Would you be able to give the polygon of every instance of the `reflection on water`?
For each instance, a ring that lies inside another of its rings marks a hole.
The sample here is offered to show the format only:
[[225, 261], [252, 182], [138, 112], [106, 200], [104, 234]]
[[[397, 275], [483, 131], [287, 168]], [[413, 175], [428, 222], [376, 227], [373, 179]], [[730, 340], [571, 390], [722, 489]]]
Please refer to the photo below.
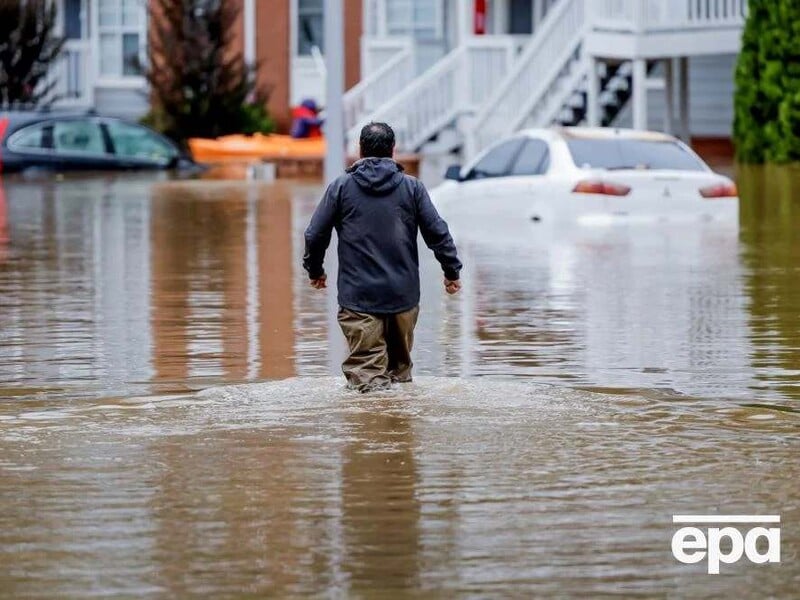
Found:
[[[531, 226], [529, 239], [482, 236], [460, 239], [466, 288], [457, 298], [444, 296], [439, 270], [427, 254], [422, 264], [423, 306], [417, 336], [417, 382], [392, 392], [364, 397], [345, 392], [336, 374], [343, 350], [332, 293], [311, 291], [301, 270], [302, 232], [321, 190], [318, 185], [154, 181], [146, 177], [68, 179], [59, 183], [6, 181], [0, 187], [0, 565], [0, 596], [139, 597], [332, 595], [374, 597], [545, 595], [639, 594], [792, 596], [798, 577], [798, 399], [800, 392], [800, 309], [797, 177], [791, 170], [742, 171], [741, 232], [702, 225], [677, 229], [625, 227], [556, 231]], [[781, 513], [782, 565], [729, 565], [728, 576], [707, 577], [701, 565], [681, 566], [670, 557], [671, 514], [676, 513]], [[267, 380], [282, 380], [232, 388], [216, 385]]]
[[779, 390], [785, 395], [795, 398], [800, 397], [798, 386], [800, 379], [800, 227], [800, 194], [800, 167], [742, 168], [739, 176], [743, 200], [741, 238], [744, 246], [743, 261], [747, 268], [746, 293], [750, 299], [748, 320], [753, 348], [752, 361], [760, 387]]
[[[66, 397], [172, 391], [218, 383], [337, 373], [343, 345], [334, 317], [335, 297], [309, 289], [299, 266], [303, 230], [320, 192], [319, 186], [282, 183], [270, 186], [237, 182], [153, 182], [147, 179], [97, 179], [49, 183], [6, 182], [0, 201], [0, 333], [0, 368], [7, 393], [29, 397], [42, 389], [51, 400], [61, 388]], [[794, 225], [800, 204], [791, 194], [793, 171], [779, 170], [773, 176], [754, 169], [742, 175], [742, 233], [710, 226], [585, 228], [577, 231], [553, 231], [531, 224], [528, 239], [511, 241], [501, 234], [460, 239], [467, 285], [461, 297], [444, 297], [438, 269], [426, 252], [423, 263], [423, 310], [418, 333], [417, 365], [420, 374], [535, 376], [540, 381], [595, 388], [660, 390], [666, 394], [765, 400], [797, 396], [800, 377], [797, 270], [800, 247]]]
[[395, 400], [383, 401], [382, 409], [367, 405], [365, 410], [354, 412], [341, 420], [341, 427], [348, 431], [349, 441], [343, 445], [341, 480], [343, 543], [343, 569], [353, 591], [368, 592], [378, 581], [385, 590], [414, 589], [420, 587], [418, 558], [421, 548], [419, 525], [420, 517], [419, 484], [414, 454], [416, 443], [412, 424], [415, 416]]
[[510, 249], [496, 245], [469, 245], [467, 280], [472, 282], [473, 310], [477, 320], [471, 345], [475, 373], [488, 374], [502, 372], [599, 387], [662, 389], [707, 396], [748, 396], [751, 375], [746, 310], [736, 232], [704, 227], [677, 231], [658, 226], [651, 229], [604, 229], [564, 233], [562, 237]]
[[93, 390], [103, 393], [124, 393], [143, 382], [155, 382], [172, 389], [193, 382], [285, 377], [295, 373], [296, 340], [294, 325], [296, 274], [293, 244], [292, 195], [312, 201], [317, 191], [275, 186], [267, 189], [236, 183], [208, 182], [156, 183], [138, 180], [112, 181], [97, 179], [50, 184], [7, 184], [10, 250], [0, 270], [3, 310], [0, 323], [6, 342], [0, 356], [5, 381], [19, 387], [66, 387], [71, 395]]

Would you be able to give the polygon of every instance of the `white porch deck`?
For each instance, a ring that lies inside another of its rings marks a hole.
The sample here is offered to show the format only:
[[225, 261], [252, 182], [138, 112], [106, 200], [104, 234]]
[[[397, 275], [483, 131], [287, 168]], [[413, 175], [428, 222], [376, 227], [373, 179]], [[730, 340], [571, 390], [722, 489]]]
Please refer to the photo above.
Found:
[[681, 2], [672, 0], [592, 0], [587, 3], [587, 15], [590, 26], [586, 41], [586, 52], [592, 56], [615, 59], [656, 59], [669, 57], [735, 53], [739, 51], [741, 44], [741, 34], [747, 7], [747, 0], [690, 0]]
[[741, 35], [747, 10], [747, 0], [690, 0], [682, 2], [673, 0], [592, 0], [587, 5], [590, 30], [586, 42], [588, 53], [595, 56], [620, 59], [649, 58], [711, 54], [725, 54], [738, 52], [741, 45]]

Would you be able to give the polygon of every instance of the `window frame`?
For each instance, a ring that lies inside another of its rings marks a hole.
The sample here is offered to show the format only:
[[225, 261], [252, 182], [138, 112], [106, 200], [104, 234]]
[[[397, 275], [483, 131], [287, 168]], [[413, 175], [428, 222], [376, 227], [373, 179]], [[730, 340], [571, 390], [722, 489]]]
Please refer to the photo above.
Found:
[[89, 16], [90, 8], [87, 0], [75, 0], [79, 5], [78, 19], [77, 23], [80, 29], [80, 35], [76, 37], [67, 35], [67, 31], [70, 12], [67, 9], [66, 1], [61, 4], [57, 17], [58, 21], [57, 26], [57, 30], [59, 34], [64, 36], [67, 41], [76, 41], [86, 40], [90, 37]]
[[[441, 40], [444, 36], [444, 0], [378, 0], [383, 3], [382, 10], [377, 11], [379, 16], [384, 19], [384, 23], [379, 23], [377, 27], [382, 27], [388, 36], [409, 36], [415, 39], [432, 40]], [[403, 23], [408, 26], [398, 30], [392, 30], [391, 23], [389, 16], [389, 2], [400, 2], [408, 6], [409, 18], [406, 23]], [[419, 2], [424, 5], [434, 1], [434, 19], [432, 23], [432, 34], [428, 33], [431, 28], [427, 26], [423, 27], [414, 20], [415, 3]], [[425, 33], [423, 36], [421, 32]]]
[[[597, 140], [574, 137], [575, 138], [565, 138], [565, 146], [571, 163], [578, 169], [583, 170], [587, 169], [606, 170], [619, 170], [624, 168], [620, 165], [604, 166], [579, 161], [570, 144], [576, 142], [595, 142], [612, 144], [619, 144], [629, 142], [668, 146], [676, 148], [688, 158], [696, 168], [685, 168], [672, 166], [668, 167], [652, 167], [648, 165], [646, 170], [650, 171], [669, 170], [681, 170], [689, 172], [706, 172], [710, 170], [704, 160], [679, 140], [672, 139], [668, 140], [646, 140], [634, 138], [601, 138]], [[639, 168], [638, 165], [631, 165], [632, 168]]]
[[[138, 57], [141, 65], [146, 67], [148, 21], [147, 6], [145, 0], [136, 0], [138, 7], [138, 25], [122, 25], [122, 0], [113, 0], [117, 3], [119, 22], [115, 25], [100, 25], [100, 2], [92, 2], [91, 19], [92, 42], [95, 67], [97, 75], [96, 84], [124, 88], [139, 88], [145, 84], [145, 78], [143, 74], [124, 74], [124, 67], [123, 38], [124, 34], [132, 33], [139, 34]], [[110, 34], [116, 37], [120, 46], [120, 55], [122, 62], [120, 66], [120, 74], [104, 74], [101, 70], [102, 53], [100, 40], [103, 34]]]
[[[34, 154], [59, 158], [64, 157], [106, 159], [113, 159], [117, 158], [103, 121], [97, 118], [75, 117], [77, 118], [49, 119], [28, 123], [21, 126], [11, 134], [5, 144], [6, 148], [10, 151], [19, 154]], [[72, 123], [75, 122], [86, 122], [95, 125], [100, 131], [104, 147], [106, 151], [102, 153], [91, 151], [72, 150], [67, 152], [59, 151], [54, 145], [54, 130], [57, 123]], [[44, 130], [50, 128], [50, 147], [15, 147], [14, 141], [25, 132], [38, 126]]]
[[[107, 118], [100, 121], [101, 126], [106, 140], [112, 151], [111, 155], [121, 162], [136, 162], [167, 166], [172, 162], [181, 157], [181, 151], [165, 136], [141, 124], [127, 122], [121, 119], [111, 119]], [[118, 153], [110, 127], [113, 122], [124, 126], [142, 130], [160, 141], [173, 150], [174, 154], [165, 161], [141, 156], [131, 156], [123, 155]]]
[[9, 151], [20, 154], [32, 153], [37, 154], [47, 153], [48, 154], [52, 152], [52, 148], [24, 146], [16, 146], [15, 142], [26, 133], [36, 128], [42, 129], [43, 131], [49, 127], [51, 129], [50, 136], [52, 143], [52, 121], [36, 121], [29, 123], [23, 124], [10, 135], [5, 142], [5, 146]]
[[[59, 157], [67, 157], [65, 156], [92, 158], [114, 158], [113, 147], [102, 123], [99, 119], [85, 118], [76, 118], [74, 119], [56, 119], [52, 121], [53, 133], [53, 147], [51, 150], [54, 156]], [[65, 151], [58, 150], [55, 146], [55, 128], [58, 123], [88, 123], [98, 128], [100, 133], [105, 152], [101, 153], [92, 151], [73, 150]]]
[[552, 163], [550, 145], [547, 141], [539, 137], [527, 137], [509, 166], [510, 171], [514, 168], [521, 157], [526, 145], [538, 143], [544, 146], [544, 153], [536, 166], [536, 173], [521, 173], [521, 174], [510, 172], [509, 177], [536, 177], [546, 175]]
[[309, 15], [314, 16], [318, 13], [323, 23], [321, 46], [317, 46], [324, 56], [324, 46], [325, 42], [324, 37], [324, 0], [321, 0], [319, 12], [315, 9], [310, 10], [301, 8], [301, 0], [294, 0], [294, 22], [293, 26], [295, 33], [293, 45], [293, 55], [296, 57], [309, 58], [313, 57], [312, 45], [307, 52], [301, 52], [300, 43], [301, 45], [301, 17]]
[[[121, 168], [128, 166], [142, 165], [168, 167], [176, 160], [180, 160], [183, 154], [167, 137], [145, 126], [120, 119], [93, 117], [82, 117], [78, 116], [66, 118], [51, 118], [24, 123], [9, 135], [3, 145], [11, 152], [21, 155], [37, 155], [54, 159], [69, 158], [76, 159], [108, 161], [117, 165]], [[174, 150], [174, 155], [165, 161], [144, 157], [118, 155], [108, 126], [112, 121], [131, 127], [139, 128], [163, 142], [167, 146]], [[55, 148], [53, 133], [56, 123], [87, 122], [99, 127], [106, 152], [102, 153], [90, 151], [71, 150], [67, 152], [61, 151]], [[49, 147], [15, 147], [14, 140], [33, 128], [50, 129], [49, 135], [50, 143]]]
[[[469, 182], [503, 178], [514, 176], [510, 173], [510, 169], [517, 159], [528, 138], [524, 136], [516, 136], [511, 138], [505, 139], [490, 147], [475, 160], [469, 167], [462, 181]], [[474, 176], [476, 167], [493, 152], [511, 143], [517, 143], [518, 146], [511, 155], [504, 168], [504, 174], [479, 177]]]

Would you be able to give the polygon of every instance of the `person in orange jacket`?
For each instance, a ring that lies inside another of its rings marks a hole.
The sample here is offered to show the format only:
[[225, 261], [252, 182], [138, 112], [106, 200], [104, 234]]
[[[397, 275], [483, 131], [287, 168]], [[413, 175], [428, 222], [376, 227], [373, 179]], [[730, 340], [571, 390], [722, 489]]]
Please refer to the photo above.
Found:
[[318, 138], [322, 137], [322, 132], [321, 128], [323, 120], [318, 117], [319, 110], [314, 100], [310, 99], [305, 99], [300, 105], [292, 109], [292, 121], [291, 134], [292, 138]]

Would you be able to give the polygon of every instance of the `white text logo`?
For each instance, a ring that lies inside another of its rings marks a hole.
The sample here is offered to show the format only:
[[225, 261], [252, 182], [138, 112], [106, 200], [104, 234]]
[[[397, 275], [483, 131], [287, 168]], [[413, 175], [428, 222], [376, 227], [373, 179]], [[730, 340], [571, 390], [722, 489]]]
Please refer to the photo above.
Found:
[[[765, 527], [761, 524], [780, 524], [780, 515], [673, 515], [673, 523], [682, 524], [715, 524], [705, 530], [695, 526], [685, 526], [676, 531], [672, 538], [672, 553], [677, 560], [686, 564], [693, 564], [701, 561], [707, 556], [708, 574], [720, 574], [720, 563], [728, 564], [737, 562], [744, 554], [752, 563], [780, 563], [780, 527]], [[730, 540], [723, 551], [722, 544], [723, 540]], [[744, 525], [759, 525], [745, 530]], [[736, 523], [742, 530], [733, 526]], [[763, 538], [766, 542], [758, 543]]]

